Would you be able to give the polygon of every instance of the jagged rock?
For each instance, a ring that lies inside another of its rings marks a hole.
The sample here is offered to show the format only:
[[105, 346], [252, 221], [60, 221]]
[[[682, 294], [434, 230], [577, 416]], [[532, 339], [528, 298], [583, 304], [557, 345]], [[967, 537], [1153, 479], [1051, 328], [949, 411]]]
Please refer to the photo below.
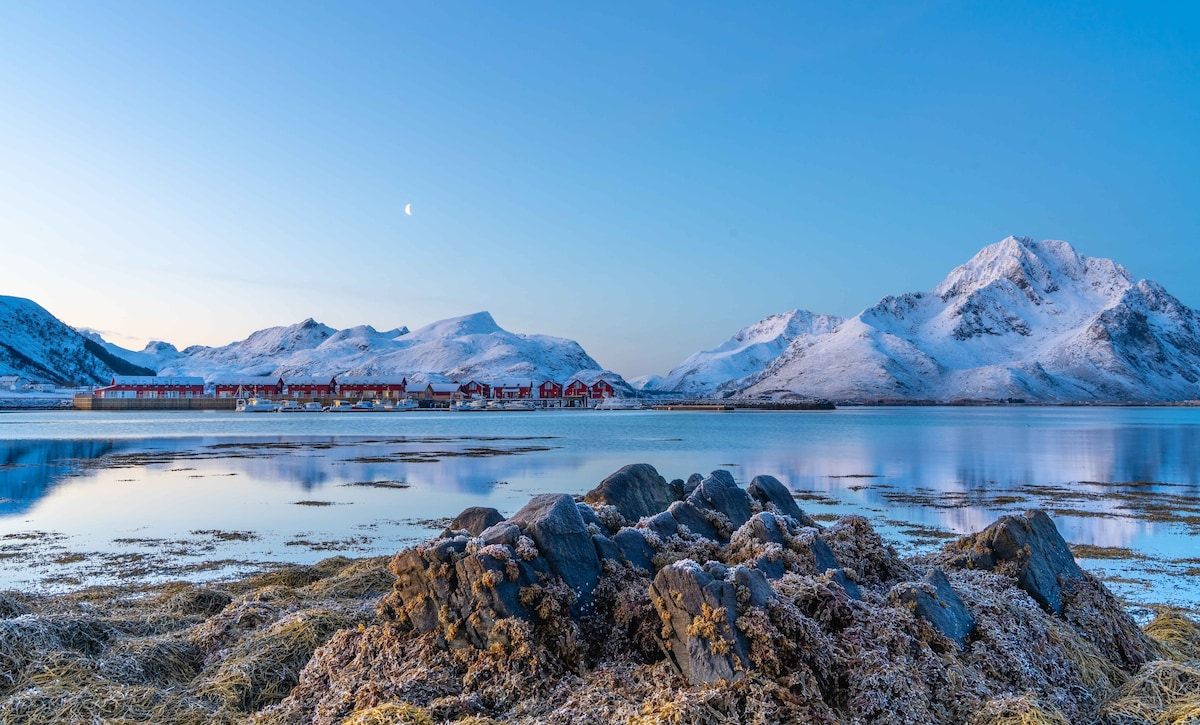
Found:
[[514, 546], [522, 534], [519, 527], [506, 521], [502, 521], [484, 530], [478, 535], [485, 545], [499, 544], [503, 545]]
[[931, 568], [918, 584], [910, 582], [896, 585], [889, 594], [892, 600], [909, 607], [913, 614], [926, 620], [936, 629], [948, 638], [956, 642], [960, 648], [965, 648], [968, 639], [975, 628], [976, 624], [961, 598], [953, 589], [947, 576], [941, 569]]
[[1042, 510], [1032, 510], [1020, 515], [1005, 515], [978, 534], [965, 537], [949, 545], [942, 559], [947, 564], [955, 567], [997, 571], [1014, 578], [1019, 586], [1045, 609], [1060, 616], [1064, 615], [1064, 592], [1084, 580], [1084, 574], [1076, 562], [1068, 546], [1049, 517]]
[[649, 532], [656, 538], [660, 540], [665, 540], [679, 533], [679, 523], [673, 515], [667, 511], [661, 513], [644, 519], [637, 524], [637, 528], [643, 529]]
[[604, 561], [622, 562], [623, 558], [620, 549], [613, 540], [602, 534], [593, 534], [592, 539], [596, 553], [603, 566]]
[[788, 489], [775, 477], [767, 475], [754, 476], [747, 488], [747, 492], [751, 498], [765, 505], [774, 507], [779, 513], [792, 517], [805, 526], [820, 528], [816, 521], [802, 511]]
[[749, 667], [749, 646], [745, 637], [735, 626], [737, 615], [737, 586], [728, 578], [730, 569], [714, 561], [702, 566], [689, 559], [668, 565], [659, 571], [650, 587], [651, 598], [663, 622], [663, 644], [665, 654], [690, 684], [701, 684], [740, 679]]
[[833, 552], [815, 528], [799, 526], [792, 517], [778, 516], [768, 510], [754, 514], [731, 538], [727, 561], [745, 564], [759, 570], [769, 579], [778, 579], [788, 572], [807, 575], [820, 574], [830, 569], [839, 569], [840, 565]]
[[469, 531], [473, 536], [478, 536], [486, 529], [504, 520], [504, 516], [496, 509], [488, 507], [469, 507], [460, 513], [443, 532], [441, 536], [448, 536], [457, 531]]
[[703, 475], [699, 473], [692, 473], [684, 483], [683, 492], [685, 497], [691, 494], [699, 485], [704, 479]]
[[638, 529], [625, 527], [612, 537], [613, 542], [617, 546], [624, 561], [632, 566], [640, 568], [648, 572], [653, 572], [654, 567], [652, 561], [654, 550], [647, 542], [645, 538]]
[[685, 500], [694, 506], [723, 514], [729, 521], [731, 528], [721, 539], [726, 539], [738, 528], [745, 524], [753, 514], [749, 495], [737, 485], [729, 472], [723, 470], [713, 471], [710, 476], [702, 480], [695, 490]]
[[691, 500], [673, 502], [666, 512], [670, 515], [682, 526], [686, 526], [692, 537], [697, 537], [715, 540], [729, 537], [723, 536], [711, 517], [711, 510], [698, 508]]
[[576, 506], [585, 525], [590, 529], [593, 527], [602, 531], [605, 530], [604, 524], [590, 505], [582, 502], [577, 502]]
[[841, 568], [826, 570], [830, 580], [842, 587], [848, 596], [857, 600], [862, 600], [862, 594], [860, 589], [854, 581], [850, 579], [845, 570]]
[[573, 610], [576, 614], [590, 610], [593, 593], [601, 574], [601, 564], [589, 532], [572, 497], [564, 494], [542, 494], [533, 497], [521, 510], [508, 519], [509, 523], [517, 525], [535, 542], [551, 573], [562, 579], [577, 597]]
[[666, 510], [671, 503], [681, 498], [669, 483], [649, 464], [642, 463], [625, 466], [609, 476], [596, 487], [584, 494], [584, 502], [593, 505], [612, 505], [630, 523], [635, 523], [644, 517], [651, 516]]

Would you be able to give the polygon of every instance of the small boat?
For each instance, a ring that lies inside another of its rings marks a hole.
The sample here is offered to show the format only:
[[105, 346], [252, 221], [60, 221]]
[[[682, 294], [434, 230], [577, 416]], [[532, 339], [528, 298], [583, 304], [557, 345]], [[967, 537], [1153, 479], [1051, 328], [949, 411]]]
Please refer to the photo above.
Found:
[[415, 410], [419, 408], [419, 403], [411, 398], [405, 398], [392, 402], [385, 402], [383, 406], [383, 410], [397, 412], [402, 411]]
[[631, 398], [611, 397], [607, 396], [594, 406], [594, 410], [643, 410], [646, 408], [639, 399]]
[[351, 412], [352, 406], [348, 401], [334, 400], [330, 405], [323, 408], [324, 412]]
[[378, 410], [382, 410], [382, 406], [378, 406], [371, 400], [362, 399], [354, 403], [350, 406], [352, 411], [363, 412], [373, 412]]
[[277, 412], [285, 413], [292, 412], [301, 412], [303, 409], [299, 402], [294, 400], [283, 400], [278, 403], [278, 408]]
[[529, 400], [514, 399], [513, 400], [509, 400], [504, 403], [504, 409], [508, 411], [534, 411], [538, 409], [536, 405]]
[[308, 413], [313, 412], [323, 412], [324, 409], [320, 402], [314, 401], [303, 404], [300, 412], [304, 412]]
[[451, 405], [450, 409], [454, 411], [463, 412], [474, 412], [488, 410], [490, 409], [490, 404], [482, 399], [474, 399], [470, 400], [461, 400], [457, 401]]
[[235, 405], [235, 412], [245, 412], [249, 413], [260, 412], [275, 412], [279, 410], [279, 405], [268, 399], [251, 398], [247, 399], [237, 399]]

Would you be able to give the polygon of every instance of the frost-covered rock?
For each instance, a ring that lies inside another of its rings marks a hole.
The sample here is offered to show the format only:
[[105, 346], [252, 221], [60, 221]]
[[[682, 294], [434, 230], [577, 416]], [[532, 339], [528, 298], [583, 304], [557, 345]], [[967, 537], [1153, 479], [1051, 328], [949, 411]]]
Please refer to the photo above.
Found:
[[[819, 531], [745, 496], [754, 513], [726, 539], [700, 536], [671, 512], [685, 504], [698, 511], [718, 512], [683, 500], [612, 535], [584, 531], [580, 508], [570, 496], [541, 496], [517, 516], [488, 528], [480, 538], [445, 535], [394, 557], [395, 589], [380, 606], [381, 623], [355, 632], [315, 656], [289, 699], [261, 715], [263, 722], [334, 725], [350, 710], [402, 699], [448, 722], [473, 714], [509, 722], [633, 721], [962, 723], [1006, 707], [1017, 692], [1043, 720], [1099, 723], [1104, 702], [1157, 651], [1102, 583], [1076, 567], [1051, 520], [1040, 512], [1007, 518], [928, 557], [900, 560], [863, 517], [847, 517]], [[564, 563], [547, 557], [565, 543], [599, 559], [602, 573], [590, 593], [564, 579]], [[737, 500], [725, 475], [716, 473], [698, 482], [693, 497], [713, 488], [704, 504]], [[1062, 610], [1055, 610], [1042, 573], [1023, 575], [1022, 569], [1048, 572], [1061, 589]], [[589, 594], [594, 605], [585, 612], [572, 605], [577, 594]], [[720, 507], [729, 521], [740, 502]]]

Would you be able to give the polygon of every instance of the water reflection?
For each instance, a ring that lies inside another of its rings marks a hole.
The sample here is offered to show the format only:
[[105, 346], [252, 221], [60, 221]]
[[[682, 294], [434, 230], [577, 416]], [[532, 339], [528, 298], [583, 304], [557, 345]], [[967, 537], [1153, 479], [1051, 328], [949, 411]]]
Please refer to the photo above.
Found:
[[[820, 494], [800, 505], [825, 517], [860, 512], [900, 536], [929, 547], [937, 541], [904, 530], [923, 527], [959, 534], [980, 530], [1001, 514], [1034, 506], [1047, 507], [1070, 542], [1129, 548], [1159, 556], [1189, 557], [1200, 522], [1200, 441], [1200, 409], [850, 409], [822, 414], [704, 414], [639, 412], [613, 416], [571, 412], [493, 416], [415, 415], [333, 420], [325, 416], [289, 416], [250, 421], [232, 416], [99, 417], [77, 414], [28, 415], [27, 426], [5, 426], [5, 432], [26, 431], [27, 438], [0, 442], [0, 533], [21, 527], [70, 532], [75, 523], [64, 510], [97, 508], [133, 486], [157, 507], [145, 513], [163, 532], [248, 526], [281, 531], [281, 537], [321, 525], [331, 531], [373, 525], [378, 516], [410, 519], [452, 516], [468, 505], [490, 505], [510, 514], [535, 492], [582, 493], [623, 464], [647, 461], [669, 479], [726, 467], [743, 486], [757, 474], [773, 474], [796, 491]], [[291, 505], [298, 499], [322, 499], [346, 505], [315, 511]], [[1155, 500], [1178, 515], [1147, 516]], [[354, 486], [379, 482], [399, 484], [383, 492]], [[69, 504], [47, 505], [47, 501], [69, 489]], [[171, 438], [144, 434], [152, 428], [171, 431]], [[1150, 482], [1137, 487], [1104, 486], [1116, 482]], [[218, 489], [226, 500], [215, 506], [209, 500]], [[426, 530], [410, 526], [413, 537]]]

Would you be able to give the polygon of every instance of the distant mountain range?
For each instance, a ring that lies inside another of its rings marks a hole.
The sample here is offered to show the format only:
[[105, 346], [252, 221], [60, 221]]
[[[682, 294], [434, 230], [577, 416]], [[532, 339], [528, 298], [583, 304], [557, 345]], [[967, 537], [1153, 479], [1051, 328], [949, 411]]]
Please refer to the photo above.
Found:
[[[241, 341], [220, 347], [192, 346], [181, 351], [165, 343], [152, 343], [140, 352], [128, 351], [106, 342], [93, 332], [88, 335], [112, 354], [157, 370], [160, 375], [197, 376], [209, 379], [231, 376], [405, 375], [414, 383], [477, 379], [483, 382], [503, 380], [564, 381], [578, 375], [593, 377], [604, 371], [575, 341], [543, 335], [516, 334], [502, 329], [487, 311], [436, 322], [411, 332], [405, 327], [380, 332], [367, 325], [338, 330], [309, 319], [293, 325], [260, 330]], [[632, 390], [618, 374], [609, 372], [605, 377], [619, 389]]]
[[[891, 296], [845, 321], [799, 312], [774, 316], [743, 330], [717, 349], [693, 355], [664, 378], [638, 381], [647, 390], [681, 394], [779, 399], [820, 398], [846, 402], [988, 400], [1018, 399], [1033, 402], [1166, 402], [1200, 398], [1200, 316], [1152, 281], [1135, 281], [1123, 267], [1111, 260], [1081, 256], [1067, 242], [1010, 237], [985, 248], [931, 291]], [[778, 355], [761, 354], [783, 346]]]
[[[692, 355], [668, 374], [633, 381], [648, 393], [694, 397], [790, 399], [822, 398], [839, 402], [1022, 400], [1030, 402], [1168, 402], [1200, 398], [1200, 316], [1150, 280], [1134, 281], [1125, 269], [1111, 260], [1082, 256], [1066, 242], [1010, 237], [985, 248], [931, 290], [887, 297], [849, 320], [800, 310], [770, 316], [741, 330], [719, 347]], [[194, 375], [210, 379], [231, 375], [406, 375], [414, 382], [456, 380], [559, 380], [601, 374], [601, 366], [571, 339], [507, 332], [486, 312], [440, 321], [411, 332], [405, 327], [380, 332], [367, 325], [337, 330], [310, 319], [293, 325], [266, 329], [223, 347], [192, 346], [181, 350], [161, 341], [135, 352], [113, 345], [94, 332], [69, 328], [31, 300], [0, 296], [0, 375], [16, 373], [37, 381], [65, 384], [97, 384], [116, 374]], [[616, 373], [605, 375], [619, 390], [632, 390]]]

